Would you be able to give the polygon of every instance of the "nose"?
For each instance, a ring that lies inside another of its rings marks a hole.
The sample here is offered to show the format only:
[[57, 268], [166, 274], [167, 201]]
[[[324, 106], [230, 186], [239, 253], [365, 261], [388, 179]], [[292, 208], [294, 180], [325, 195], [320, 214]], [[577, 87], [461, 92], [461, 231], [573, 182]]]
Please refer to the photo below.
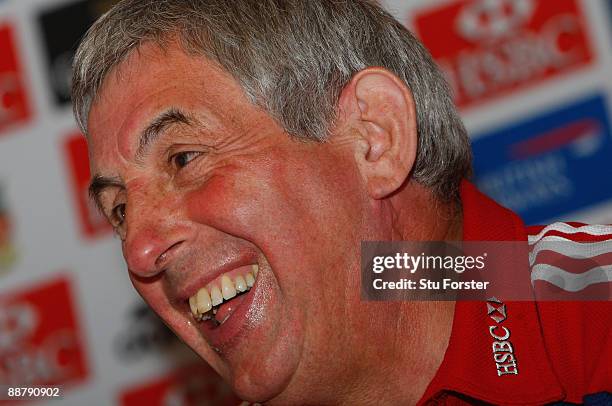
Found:
[[140, 195], [131, 195], [126, 206], [126, 234], [123, 243], [123, 254], [130, 271], [141, 277], [152, 277], [165, 270], [179, 257], [180, 253], [188, 238], [188, 231], [185, 225], [185, 221], [181, 221], [181, 212], [179, 207], [164, 195], [158, 198]]

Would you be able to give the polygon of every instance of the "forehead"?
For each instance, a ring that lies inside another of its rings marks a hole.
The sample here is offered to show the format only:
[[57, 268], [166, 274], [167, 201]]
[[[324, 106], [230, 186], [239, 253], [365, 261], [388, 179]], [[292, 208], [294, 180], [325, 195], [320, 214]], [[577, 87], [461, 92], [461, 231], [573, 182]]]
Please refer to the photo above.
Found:
[[187, 111], [198, 111], [207, 116], [207, 123], [211, 128], [223, 122], [234, 121], [244, 116], [244, 112], [254, 108], [247, 100], [242, 90], [236, 81], [217, 65], [203, 57], [187, 55], [177, 43], [170, 43], [162, 49], [157, 44], [147, 43], [135, 50], [119, 65], [106, 78], [89, 113], [88, 127], [91, 161], [97, 161], [109, 148], [125, 156], [133, 155], [135, 138], [151, 118], [170, 107], [175, 107]]

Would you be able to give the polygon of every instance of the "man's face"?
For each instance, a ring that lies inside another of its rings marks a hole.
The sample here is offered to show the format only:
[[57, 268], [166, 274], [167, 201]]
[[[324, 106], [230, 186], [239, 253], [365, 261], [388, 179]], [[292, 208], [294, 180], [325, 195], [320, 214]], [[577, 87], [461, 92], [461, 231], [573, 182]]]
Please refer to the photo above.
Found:
[[[346, 332], [369, 325], [369, 316], [361, 313], [359, 302], [359, 243], [369, 232], [362, 216], [369, 206], [355, 165], [353, 144], [335, 138], [324, 144], [292, 140], [268, 114], [249, 103], [235, 79], [203, 58], [187, 56], [174, 45], [163, 51], [153, 45], [144, 45], [108, 76], [89, 115], [89, 143], [92, 174], [101, 177], [99, 202], [122, 238], [122, 248], [134, 286], [157, 313], [190, 346], [205, 359], [247, 399], [268, 399], [284, 393], [279, 399], [294, 400], [341, 371], [347, 377], [346, 366], [365, 354], [350, 350], [360, 344]], [[222, 320], [197, 321], [190, 310], [189, 299], [202, 288], [216, 284], [222, 290], [221, 278], [226, 272], [231, 281], [252, 271], [254, 265], [259, 269], [253, 287], [217, 308]]]

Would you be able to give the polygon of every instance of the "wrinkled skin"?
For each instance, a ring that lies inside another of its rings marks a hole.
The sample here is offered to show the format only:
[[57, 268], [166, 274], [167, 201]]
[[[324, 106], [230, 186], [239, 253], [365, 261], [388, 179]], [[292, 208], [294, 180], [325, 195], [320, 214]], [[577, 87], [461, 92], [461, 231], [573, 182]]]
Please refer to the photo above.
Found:
[[[266, 112], [249, 103], [237, 82], [221, 69], [201, 57], [188, 56], [176, 46], [163, 49], [146, 43], [108, 76], [89, 115], [88, 137], [92, 174], [114, 179], [99, 195], [99, 203], [121, 236], [123, 251], [134, 287], [175, 333], [211, 365], [244, 399], [282, 404], [333, 403], [357, 399], [376, 402], [377, 396], [364, 394], [367, 382], [384, 385], [387, 375], [401, 358], [394, 346], [375, 345], [378, 336], [391, 325], [398, 327], [393, 334], [411, 334], [386, 307], [402, 305], [363, 303], [359, 297], [360, 241], [395, 238], [384, 202], [372, 198], [371, 187], [357, 157], [366, 149], [350, 125], [357, 103], [346, 103], [331, 141], [324, 143], [294, 141]], [[206, 282], [216, 270], [239, 263], [258, 263], [261, 269], [250, 306], [233, 330], [212, 346], [190, 314], [185, 299]], [[151, 120], [171, 106], [189, 114], [190, 124], [172, 124], [153, 141], [142, 156], [137, 156], [141, 133]], [[422, 392], [438, 362], [423, 362], [424, 372], [412, 382]], [[414, 205], [422, 204], [420, 216], [426, 213], [427, 202], [414, 198]], [[409, 337], [401, 345], [410, 344]]]

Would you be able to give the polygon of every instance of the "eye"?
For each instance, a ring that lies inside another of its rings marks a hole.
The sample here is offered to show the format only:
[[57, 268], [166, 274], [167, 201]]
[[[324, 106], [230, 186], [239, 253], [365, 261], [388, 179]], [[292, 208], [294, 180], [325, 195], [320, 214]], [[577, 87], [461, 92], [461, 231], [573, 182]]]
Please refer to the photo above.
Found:
[[122, 225], [124, 221], [126, 213], [125, 212], [125, 208], [126, 208], [125, 204], [119, 204], [112, 209], [111, 216], [111, 222], [114, 227], [118, 227]]
[[189, 164], [192, 160], [198, 157], [202, 152], [194, 151], [187, 151], [183, 152], [180, 152], [173, 155], [170, 158], [171, 163], [178, 169], [182, 168]]

